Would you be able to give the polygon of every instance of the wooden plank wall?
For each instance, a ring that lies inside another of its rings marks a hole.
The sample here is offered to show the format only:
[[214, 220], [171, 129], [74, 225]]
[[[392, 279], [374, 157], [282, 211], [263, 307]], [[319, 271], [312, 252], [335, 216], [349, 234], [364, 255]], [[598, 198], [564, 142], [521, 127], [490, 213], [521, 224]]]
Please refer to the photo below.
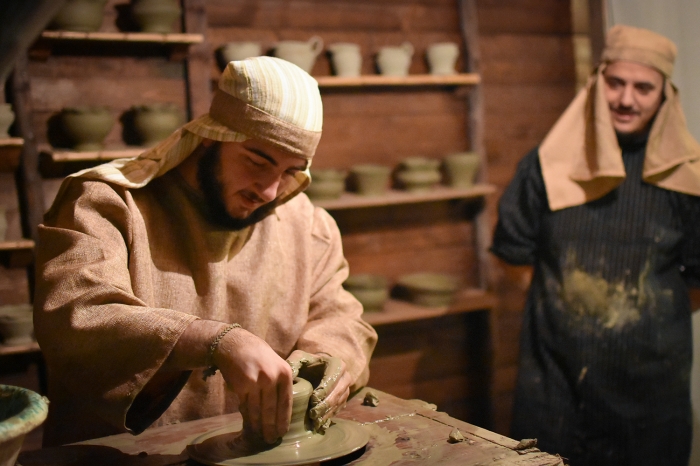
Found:
[[[496, 264], [496, 290], [504, 299], [493, 320], [483, 312], [381, 328], [370, 384], [405, 398], [420, 398], [437, 404], [440, 410], [507, 435], [516, 365], [518, 332], [528, 271]], [[560, 0], [477, 0], [485, 109], [485, 144], [489, 166], [489, 181], [500, 188], [486, 203], [495, 221], [495, 204], [522, 154], [537, 144], [573, 96], [575, 78], [572, 53], [569, 2]], [[212, 83], [220, 73], [212, 52], [227, 41], [259, 40], [267, 52], [281, 39], [305, 40], [316, 34], [327, 44], [342, 41], [359, 42], [363, 51], [363, 74], [375, 73], [373, 57], [379, 46], [411, 42], [416, 50], [410, 70], [412, 74], [427, 72], [423, 53], [429, 44], [440, 41], [462, 42], [456, 0], [205, 0], [208, 22], [206, 34]], [[395, 166], [403, 157], [421, 155], [436, 158], [469, 148], [466, 90], [421, 88], [396, 90], [328, 90], [323, 93], [325, 112], [324, 134], [313, 166], [350, 168], [355, 163], [374, 162]], [[111, 145], [127, 144], [123, 121], [131, 106], [149, 102], [171, 102], [187, 107], [186, 64], [163, 57], [136, 53], [124, 57], [106, 47], [96, 58], [90, 50], [76, 56], [59, 48], [45, 61], [31, 60], [29, 68], [38, 139], [51, 143], [51, 121], [62, 107], [87, 103], [109, 105], [118, 120], [106, 140]], [[399, 207], [347, 212], [335, 215], [344, 234], [344, 245], [353, 273], [376, 272], [393, 279], [405, 273], [426, 270], [459, 274], [467, 285], [476, 285], [475, 257], [472, 246], [474, 206], [433, 202], [421, 207]], [[0, 301], [26, 301], [21, 273], [0, 271]], [[124, 0], [108, 0], [102, 31], [115, 31], [123, 21]], [[328, 76], [331, 72], [328, 55], [320, 54], [311, 74]], [[489, 370], [489, 324], [494, 321], [494, 371]], [[60, 178], [45, 181], [46, 205], [50, 205]], [[488, 380], [494, 376], [495, 403], [492, 414], [488, 400]], [[0, 201], [10, 201], [15, 196], [3, 181]], [[464, 69], [463, 52], [457, 67]], [[11, 223], [18, 223], [11, 207]]]

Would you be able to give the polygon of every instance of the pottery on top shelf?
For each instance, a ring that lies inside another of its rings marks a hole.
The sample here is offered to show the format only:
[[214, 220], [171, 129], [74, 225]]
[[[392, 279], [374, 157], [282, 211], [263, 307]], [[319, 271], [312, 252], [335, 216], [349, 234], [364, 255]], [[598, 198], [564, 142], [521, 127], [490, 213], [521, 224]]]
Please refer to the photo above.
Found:
[[380, 74], [388, 76], [404, 76], [408, 75], [414, 50], [413, 46], [410, 42], [405, 42], [398, 46], [384, 46], [379, 49], [376, 58], [376, 63]]
[[332, 169], [317, 169], [313, 168], [310, 170], [311, 176], [311, 182], [305, 191], [309, 198], [313, 200], [324, 200], [337, 199], [345, 191], [345, 182], [347, 174], [346, 170]]
[[279, 58], [283, 59], [295, 64], [308, 73], [310, 73], [317, 57], [323, 49], [323, 40], [317, 36], [313, 36], [308, 41], [286, 40], [279, 41], [274, 48], [274, 55]]
[[432, 188], [439, 183], [442, 177], [439, 170], [440, 161], [435, 159], [431, 159], [424, 157], [415, 156], [403, 159], [400, 164], [396, 177], [400, 187], [410, 192], [424, 192]]
[[457, 277], [446, 274], [426, 272], [421, 272], [402, 276], [397, 281], [397, 297], [404, 299], [416, 304], [429, 307], [437, 307], [450, 305], [453, 300], [455, 294], [459, 288], [459, 282]]
[[362, 60], [360, 45], [353, 43], [339, 42], [328, 45], [328, 49], [331, 55], [331, 62], [333, 69], [335, 75], [343, 77], [355, 77], [360, 76], [361, 72]]
[[456, 62], [459, 55], [459, 48], [457, 44], [452, 42], [441, 42], [430, 45], [425, 52], [431, 75], [447, 75], [456, 74], [457, 72], [455, 68]]
[[107, 0], [67, 0], [53, 19], [52, 26], [61, 30], [83, 32], [91, 32], [98, 31], [101, 27], [104, 14], [104, 10]]
[[383, 194], [388, 190], [390, 179], [392, 169], [390, 167], [376, 164], [359, 164], [352, 166], [350, 172], [351, 176], [351, 180], [357, 193], [364, 196], [378, 196]]
[[184, 118], [183, 112], [175, 104], [169, 103], [157, 103], [153, 104], [146, 104], [133, 107], [134, 113], [134, 130], [139, 137], [141, 144], [147, 147], [153, 146], [167, 137], [180, 127], [183, 122]]
[[371, 274], [357, 274], [349, 276], [343, 284], [343, 287], [353, 295], [363, 306], [364, 312], [374, 312], [381, 311], [389, 296], [388, 279], [383, 276]]
[[178, 0], [132, 0], [131, 13], [134, 19], [142, 32], [157, 33], [161, 33], [165, 34], [174, 32], [176, 23], [181, 16], [181, 8]]
[[103, 149], [103, 141], [112, 128], [115, 120], [110, 111], [107, 107], [99, 106], [82, 106], [80, 107], [68, 107], [61, 110], [60, 117], [63, 129], [68, 137], [73, 142], [72, 148], [77, 151], [95, 151]]
[[449, 186], [456, 188], [467, 188], [473, 185], [480, 163], [479, 155], [475, 152], [460, 152], [448, 155], [443, 160], [443, 164], [447, 180]]

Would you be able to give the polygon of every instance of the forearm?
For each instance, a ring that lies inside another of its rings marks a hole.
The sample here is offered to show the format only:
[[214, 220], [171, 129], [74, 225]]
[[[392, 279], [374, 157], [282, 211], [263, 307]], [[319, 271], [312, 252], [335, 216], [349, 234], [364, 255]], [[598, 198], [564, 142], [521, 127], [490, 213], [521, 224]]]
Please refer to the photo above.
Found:
[[227, 323], [209, 320], [198, 319], [192, 322], [181, 335], [162, 367], [163, 370], [170, 371], [181, 371], [190, 370], [206, 366], [211, 344], [226, 327]]

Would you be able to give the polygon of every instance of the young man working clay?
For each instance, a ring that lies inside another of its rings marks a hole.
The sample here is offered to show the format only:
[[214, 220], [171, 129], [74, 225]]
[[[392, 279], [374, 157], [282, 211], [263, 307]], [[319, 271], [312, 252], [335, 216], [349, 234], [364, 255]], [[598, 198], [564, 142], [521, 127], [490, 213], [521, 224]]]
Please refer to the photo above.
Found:
[[691, 319], [688, 286], [700, 282], [700, 147], [688, 132], [676, 90], [670, 81], [677, 48], [670, 40], [650, 31], [618, 25], [609, 30], [600, 66], [538, 148], [525, 157], [501, 199], [492, 252], [510, 263], [535, 266], [525, 312], [511, 437], [538, 439], [538, 447], [567, 458], [571, 465], [687, 465], [691, 435], [689, 379], [692, 350]]
[[50, 410], [44, 431], [44, 445], [56, 445], [123, 432], [139, 433], [148, 427], [219, 415], [240, 409], [250, 430], [270, 444], [284, 435], [289, 425], [293, 376], [299, 374], [316, 382], [310, 414], [317, 429], [323, 429], [352, 392], [367, 382], [369, 361], [377, 335], [361, 318], [362, 306], [341, 287], [349, 272], [337, 226], [326, 212], [313, 206], [302, 192], [310, 181], [308, 169], [321, 135], [322, 105], [316, 81], [295, 65], [276, 58], [258, 57], [228, 64], [221, 77], [209, 113], [183, 126], [166, 140], [135, 159], [114, 162], [81, 172], [65, 180], [40, 229], [37, 253], [37, 290], [35, 302], [35, 331], [48, 367]]

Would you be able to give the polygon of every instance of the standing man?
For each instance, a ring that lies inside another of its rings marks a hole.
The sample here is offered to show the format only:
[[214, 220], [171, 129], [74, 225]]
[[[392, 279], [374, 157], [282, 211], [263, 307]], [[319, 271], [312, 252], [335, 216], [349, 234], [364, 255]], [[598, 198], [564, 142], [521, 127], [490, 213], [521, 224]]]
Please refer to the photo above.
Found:
[[539, 146], [521, 161], [515, 176], [501, 198], [492, 252], [509, 263], [535, 266], [525, 311], [512, 433], [513, 438], [537, 438], [542, 449], [568, 457], [572, 466], [670, 465], [687, 466], [691, 436], [691, 418], [689, 380], [692, 351], [691, 318], [688, 285], [700, 283], [700, 146], [688, 132], [676, 89], [670, 81], [677, 49], [670, 40], [651, 31], [617, 25], [608, 32], [601, 65]]
[[160, 144], [134, 159], [113, 162], [75, 174], [64, 182], [40, 229], [37, 253], [37, 290], [35, 302], [35, 331], [47, 363], [51, 405], [44, 432], [44, 445], [58, 445], [127, 431], [137, 434], [148, 427], [218, 415], [240, 409], [249, 429], [270, 444], [285, 434], [289, 426], [293, 377], [299, 373], [315, 383], [310, 416], [321, 431], [352, 393], [368, 381], [368, 363], [377, 338], [375, 331], [361, 319], [362, 305], [341, 287], [348, 274], [338, 228], [327, 212], [313, 206], [302, 192], [309, 183], [309, 167], [321, 135], [322, 105], [316, 81], [295, 65], [269, 56], [229, 63], [221, 77], [208, 114], [189, 122]]

